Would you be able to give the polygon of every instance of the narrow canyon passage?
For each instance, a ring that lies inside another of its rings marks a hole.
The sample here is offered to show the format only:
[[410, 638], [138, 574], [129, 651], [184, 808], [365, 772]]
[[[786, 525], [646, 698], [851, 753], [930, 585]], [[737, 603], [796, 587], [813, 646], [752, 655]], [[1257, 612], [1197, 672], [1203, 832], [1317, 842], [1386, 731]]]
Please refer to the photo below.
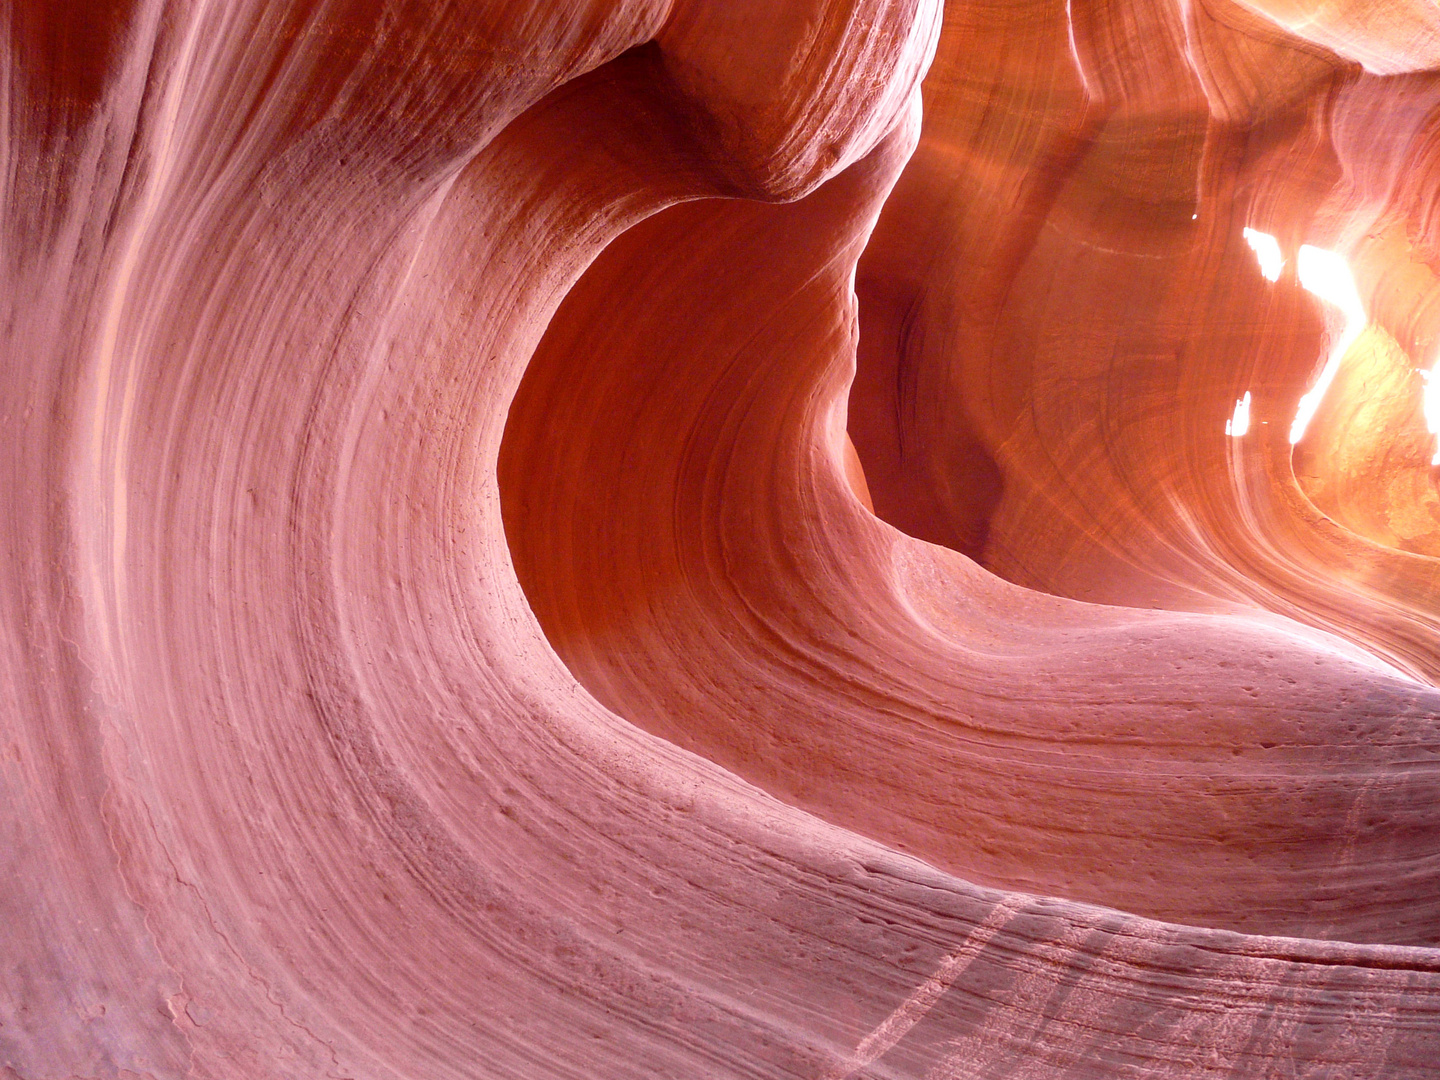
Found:
[[[1436, 348], [1435, 156], [1440, 20], [1429, 5], [911, 0], [500, 0], [432, 5], [387, 0], [17, 0], [6, 9], [0, 95], [3, 585], [0, 589], [0, 914], [0, 1074], [5, 1080], [586, 1078], [1415, 1077], [1440, 1075], [1440, 702], [1428, 371]], [[1303, 244], [1344, 259], [1367, 320], [1355, 334], [1300, 276]], [[1286, 441], [1296, 404], [1335, 351], [1346, 354], [1302, 441]], [[1243, 229], [1271, 235], [1286, 264], [1272, 280]]]
[[508, 535], [521, 583], [552, 644], [584, 685], [614, 711], [819, 814], [976, 881], [1115, 906], [1166, 920], [1254, 932], [1410, 944], [1434, 943], [1439, 925], [1440, 692], [1392, 675], [1317, 635], [1238, 615], [1193, 616], [1076, 604], [1017, 589], [879, 524], [843, 483], [840, 423], [857, 319], [848, 284], [864, 237], [907, 146], [900, 131], [874, 154], [798, 203], [699, 202], [661, 212], [613, 241], [566, 297], [535, 354], [510, 413], [499, 471]]

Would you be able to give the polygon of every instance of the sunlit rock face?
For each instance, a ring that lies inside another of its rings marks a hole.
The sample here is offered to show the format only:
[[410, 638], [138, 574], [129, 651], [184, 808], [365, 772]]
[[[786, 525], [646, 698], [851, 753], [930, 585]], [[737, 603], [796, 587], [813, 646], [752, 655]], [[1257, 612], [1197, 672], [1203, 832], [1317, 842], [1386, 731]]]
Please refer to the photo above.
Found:
[[1431, 4], [868, 0], [484, 0], [470, 4], [19, 1], [7, 11], [0, 104], [3, 541], [0, 768], [0, 1077], [15, 1078], [523, 1078], [1420, 1077], [1440, 1074], [1440, 502], [1436, 489], [1440, 330], [1440, 23]]

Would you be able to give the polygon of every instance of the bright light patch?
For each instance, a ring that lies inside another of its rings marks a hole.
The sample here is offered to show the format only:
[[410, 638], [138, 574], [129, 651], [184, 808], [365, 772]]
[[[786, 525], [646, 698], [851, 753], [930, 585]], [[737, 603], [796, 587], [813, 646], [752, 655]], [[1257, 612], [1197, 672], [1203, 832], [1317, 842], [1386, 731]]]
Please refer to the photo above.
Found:
[[1226, 434], [1238, 438], [1247, 434], [1250, 427], [1251, 394], [1248, 390], [1242, 398], [1237, 400], [1233, 416], [1230, 420], [1227, 420], [1225, 428]]
[[1339, 308], [1353, 321], [1366, 321], [1366, 315], [1353, 276], [1345, 259], [1337, 253], [1303, 244], [1299, 250], [1297, 267], [1300, 283], [1309, 291]]
[[[1440, 436], [1440, 362], [1437, 362], [1436, 367], [1429, 371], [1419, 371], [1425, 383], [1422, 400], [1423, 412], [1428, 431], [1433, 435]], [[1440, 465], [1440, 444], [1432, 458], [1432, 465]]]
[[1244, 238], [1255, 253], [1257, 257], [1262, 275], [1272, 282], [1278, 281], [1285, 262], [1279, 244], [1274, 236], [1245, 226], [1242, 232]]
[[1345, 328], [1332, 347], [1329, 358], [1314, 386], [1301, 398], [1289, 437], [1291, 445], [1300, 441], [1334, 377], [1345, 354], [1364, 329], [1368, 320], [1352, 273], [1345, 259], [1337, 253], [1302, 244], [1298, 252], [1297, 269], [1301, 285], [1316, 296], [1340, 309], [1346, 320]]

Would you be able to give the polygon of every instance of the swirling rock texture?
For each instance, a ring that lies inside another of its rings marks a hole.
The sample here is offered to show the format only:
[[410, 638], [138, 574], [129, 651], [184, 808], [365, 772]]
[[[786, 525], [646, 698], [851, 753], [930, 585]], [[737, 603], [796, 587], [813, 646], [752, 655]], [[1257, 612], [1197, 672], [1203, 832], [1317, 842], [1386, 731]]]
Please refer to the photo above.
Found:
[[[0, 90], [3, 539], [0, 768], [0, 1073], [11, 1080], [66, 1078], [1055, 1077], [1413, 1077], [1440, 1075], [1440, 506], [1422, 399], [1440, 333], [1440, 16], [1427, 0], [1013, 0], [480, 0], [10, 0]], [[1296, 276], [1301, 244], [1332, 252], [1351, 268], [1365, 323], [1350, 325]], [[1300, 442], [1286, 434], [1328, 351], [1349, 346]], [[1274, 237], [1285, 263], [1271, 281], [1243, 238], [1247, 227]]]

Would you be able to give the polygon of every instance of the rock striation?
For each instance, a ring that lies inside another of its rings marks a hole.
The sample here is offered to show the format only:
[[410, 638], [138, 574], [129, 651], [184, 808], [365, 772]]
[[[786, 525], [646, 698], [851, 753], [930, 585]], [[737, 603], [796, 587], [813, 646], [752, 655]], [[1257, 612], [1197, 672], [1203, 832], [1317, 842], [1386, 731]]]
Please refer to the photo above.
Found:
[[[1440, 527], [1428, 376], [1440, 339], [1440, 21], [1429, 3], [1193, 0], [853, 0], [17, 0], [6, 13], [0, 94], [0, 483], [5, 561], [0, 581], [0, 1075], [8, 1080], [545, 1078], [1416, 1077], [1440, 1075]], [[1301, 439], [1288, 439], [1304, 395], [1318, 402]]]

